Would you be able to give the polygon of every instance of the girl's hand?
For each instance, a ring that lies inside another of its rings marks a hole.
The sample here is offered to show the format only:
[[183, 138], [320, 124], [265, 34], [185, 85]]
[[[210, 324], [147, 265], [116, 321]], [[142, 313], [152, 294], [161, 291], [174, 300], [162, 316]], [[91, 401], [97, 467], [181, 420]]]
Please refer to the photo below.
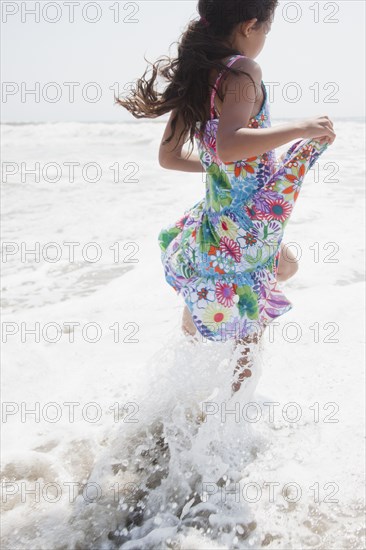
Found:
[[317, 117], [303, 120], [298, 123], [301, 138], [319, 138], [318, 140], [320, 143], [327, 142], [332, 145], [336, 137], [336, 135], [333, 129], [333, 124], [328, 116]]

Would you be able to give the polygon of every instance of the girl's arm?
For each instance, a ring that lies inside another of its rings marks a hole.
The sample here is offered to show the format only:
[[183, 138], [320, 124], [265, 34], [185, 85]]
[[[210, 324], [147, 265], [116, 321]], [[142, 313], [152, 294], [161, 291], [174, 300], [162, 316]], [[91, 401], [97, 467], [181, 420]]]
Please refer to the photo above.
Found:
[[[266, 152], [277, 148], [295, 139], [310, 137], [324, 136], [332, 142], [335, 137], [332, 125], [327, 116], [301, 121], [296, 121], [268, 128], [254, 129], [246, 127], [252, 115], [253, 111], [255, 96], [250, 78], [244, 74], [237, 76], [229, 73], [224, 82], [224, 99], [221, 110], [218, 127], [216, 144], [218, 157], [225, 163], [234, 162], [239, 159], [245, 159], [258, 156]], [[262, 72], [259, 65], [251, 58], [241, 58], [234, 63], [235, 67], [249, 73], [259, 89], [262, 79]]]
[[255, 129], [234, 127], [230, 131], [227, 126], [221, 130], [222, 132], [220, 142], [217, 138], [217, 148], [218, 156], [222, 162], [228, 163], [234, 162], [238, 159], [246, 159], [259, 156], [267, 151], [275, 149], [295, 139], [302, 137], [301, 128], [296, 122], [292, 123], [293, 122], [269, 128], [264, 128], [259, 131]]
[[171, 141], [167, 144], [163, 146], [163, 141], [171, 134], [171, 122], [175, 114], [175, 110], [172, 110], [169, 120], [166, 126], [159, 150], [159, 164], [164, 168], [172, 170], [177, 170], [187, 172], [204, 172], [204, 169], [199, 159], [198, 155], [191, 153], [188, 159], [182, 158], [185, 154], [183, 151], [183, 145], [187, 134], [183, 135], [175, 150], [173, 151], [174, 148], [177, 143], [177, 138], [183, 129], [181, 117], [178, 117], [177, 123], [174, 135]]

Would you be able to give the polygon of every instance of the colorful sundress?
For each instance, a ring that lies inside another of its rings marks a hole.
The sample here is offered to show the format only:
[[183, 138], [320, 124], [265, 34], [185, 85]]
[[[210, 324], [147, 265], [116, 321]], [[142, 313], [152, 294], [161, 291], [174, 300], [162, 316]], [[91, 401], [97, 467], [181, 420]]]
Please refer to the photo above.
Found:
[[[221, 72], [211, 95], [211, 118], [207, 121], [202, 141], [196, 129], [195, 137], [200, 159], [206, 173], [206, 196], [190, 208], [178, 221], [160, 230], [158, 237], [165, 278], [178, 294], [182, 295], [200, 334], [209, 340], [222, 342], [233, 338], [237, 340], [254, 333], [259, 333], [277, 317], [289, 311], [294, 306], [282, 292], [276, 277], [284, 230], [299, 194], [306, 174], [329, 145], [312, 138], [294, 142], [277, 162], [275, 150], [271, 150], [259, 156], [227, 163], [222, 162], [216, 153], [216, 136], [219, 120], [215, 117], [214, 97], [223, 72]], [[269, 104], [263, 80], [264, 101], [260, 112], [249, 120], [248, 128], [266, 128], [271, 126]], [[236, 55], [229, 58], [228, 66], [232, 65], [242, 55]]]

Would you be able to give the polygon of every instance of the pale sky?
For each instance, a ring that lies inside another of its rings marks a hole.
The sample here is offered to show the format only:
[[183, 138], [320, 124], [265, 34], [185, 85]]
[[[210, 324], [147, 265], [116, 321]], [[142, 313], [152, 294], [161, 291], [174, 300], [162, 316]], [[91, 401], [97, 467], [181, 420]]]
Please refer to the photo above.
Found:
[[[191, 18], [198, 18], [196, 1], [187, 0], [128, 2], [107, 1], [91, 2], [80, 0], [51, 2], [1, 2], [2, 12], [2, 118], [3, 122], [78, 121], [135, 121], [134, 117], [124, 109], [113, 104], [113, 85], [118, 82], [122, 93], [124, 86], [142, 75], [146, 67], [144, 56], [150, 61], [155, 61], [160, 55], [175, 54], [177, 40]], [[276, 11], [275, 19], [263, 50], [256, 60], [261, 66], [264, 81], [270, 94], [272, 118], [316, 116], [326, 114], [332, 118], [365, 117], [365, 0], [327, 1], [302, 0], [297, 2], [281, 1]], [[74, 101], [68, 100], [72, 82], [77, 83]], [[299, 101], [285, 101], [283, 97], [287, 88], [289, 97], [293, 98], [300, 92]], [[23, 94], [30, 89], [37, 89], [37, 96]], [[35, 23], [34, 9], [38, 9], [40, 20]], [[72, 6], [74, 11], [74, 22], [69, 21]], [[101, 95], [94, 103], [95, 94]], [[167, 120], [167, 115], [157, 120]]]

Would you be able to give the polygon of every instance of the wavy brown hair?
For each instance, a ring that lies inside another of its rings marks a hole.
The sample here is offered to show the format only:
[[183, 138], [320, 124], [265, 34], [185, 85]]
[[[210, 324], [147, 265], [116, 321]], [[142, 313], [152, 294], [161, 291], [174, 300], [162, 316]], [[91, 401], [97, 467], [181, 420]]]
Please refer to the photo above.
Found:
[[[152, 66], [152, 76], [146, 80], [147, 68], [142, 77], [138, 79], [128, 95], [122, 98], [115, 97], [115, 102], [125, 108], [136, 118], [156, 118], [175, 109], [177, 113], [172, 120], [172, 133], [163, 143], [169, 143], [174, 135], [179, 112], [182, 116], [184, 127], [179, 137], [188, 134], [193, 149], [194, 135], [197, 129], [197, 123], [201, 123], [198, 130], [201, 136], [206, 122], [209, 117], [207, 98], [214, 86], [209, 83], [210, 70], [214, 68], [218, 71], [226, 70], [237, 75], [245, 72], [225, 65], [220, 61], [226, 57], [242, 53], [228, 46], [227, 41], [236, 25], [253, 18], [257, 18], [256, 27], [260, 26], [271, 20], [279, 0], [199, 0], [197, 8], [199, 15], [207, 20], [191, 20], [178, 41], [178, 54], [176, 58], [161, 56]], [[168, 85], [161, 94], [154, 86], [159, 75], [168, 80]], [[252, 77], [245, 73], [251, 80], [254, 84]], [[218, 92], [219, 99], [223, 99]]]

